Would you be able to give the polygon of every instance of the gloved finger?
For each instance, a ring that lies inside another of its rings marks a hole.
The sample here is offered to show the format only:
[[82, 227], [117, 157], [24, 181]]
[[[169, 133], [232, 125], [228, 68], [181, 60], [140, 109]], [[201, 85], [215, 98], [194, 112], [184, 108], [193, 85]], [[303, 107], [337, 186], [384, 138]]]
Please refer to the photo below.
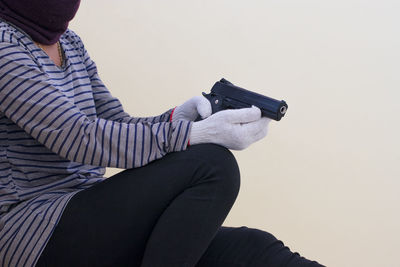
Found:
[[193, 97], [192, 97], [176, 107], [175, 112], [176, 113], [184, 111], [182, 112], [184, 112], [188, 110], [195, 110], [196, 106], [196, 99]]
[[259, 120], [263, 120], [264, 121], [262, 126], [260, 130], [254, 137], [255, 141], [261, 140], [267, 136], [269, 127], [269, 122], [270, 124], [271, 120], [270, 118], [263, 117]]
[[224, 110], [229, 112], [229, 116], [227, 116], [227, 121], [231, 123], [247, 123], [259, 120], [261, 117], [261, 110], [257, 107], [253, 105], [252, 107], [248, 108]]
[[241, 128], [242, 134], [243, 136], [247, 136], [254, 140], [255, 138], [259, 136], [267, 133], [270, 120], [269, 118], [265, 118], [263, 117], [259, 119], [259, 120], [247, 123], [241, 124]]
[[197, 110], [202, 119], [209, 117], [212, 113], [212, 107], [210, 102], [206, 97], [202, 96], [196, 96], [197, 108]]

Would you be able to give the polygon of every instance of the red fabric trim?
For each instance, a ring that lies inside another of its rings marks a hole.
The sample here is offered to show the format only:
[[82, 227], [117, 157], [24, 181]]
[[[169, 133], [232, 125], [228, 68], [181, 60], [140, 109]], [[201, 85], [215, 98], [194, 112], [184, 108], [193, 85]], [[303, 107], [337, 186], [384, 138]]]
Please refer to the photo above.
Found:
[[190, 146], [190, 138], [188, 141], [188, 145], [186, 146]]
[[172, 110], [172, 111], [170, 115], [170, 121], [169, 119], [170, 123], [172, 121], [172, 117], [175, 110], [177, 106]]

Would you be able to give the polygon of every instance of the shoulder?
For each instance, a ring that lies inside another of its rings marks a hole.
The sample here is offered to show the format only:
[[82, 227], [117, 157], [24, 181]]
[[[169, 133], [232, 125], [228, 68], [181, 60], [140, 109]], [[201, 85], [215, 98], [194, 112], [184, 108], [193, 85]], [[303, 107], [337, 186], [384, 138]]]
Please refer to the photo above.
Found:
[[29, 38], [27, 37], [15, 28], [8, 23], [4, 21], [0, 20], [0, 43], [7, 44], [12, 44], [24, 47], [26, 48], [26, 42]]
[[0, 20], [0, 68], [4, 66], [4, 61], [7, 65], [10, 60], [21, 63], [21, 62], [25, 62], [32, 65], [37, 65], [37, 59], [34, 57], [32, 49], [32, 41], [28, 36], [11, 25], [4, 21]]
[[66, 44], [83, 58], [85, 53], [85, 47], [81, 38], [76, 32], [69, 28], [68, 28], [61, 38], [66, 42]]
[[17, 62], [29, 61], [33, 60], [35, 64], [38, 64], [38, 60], [35, 54], [40, 50], [34, 44], [29, 36], [24, 32], [12, 24], [0, 19], [0, 61], [6, 57], [6, 59], [14, 59], [19, 61]]

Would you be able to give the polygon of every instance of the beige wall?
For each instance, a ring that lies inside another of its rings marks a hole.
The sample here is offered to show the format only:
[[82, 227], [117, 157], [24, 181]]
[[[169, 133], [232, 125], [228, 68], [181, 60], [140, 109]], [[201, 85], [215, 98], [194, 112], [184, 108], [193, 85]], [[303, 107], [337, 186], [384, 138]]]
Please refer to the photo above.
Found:
[[[400, 267], [398, 256], [400, 245], [400, 173], [399, 169], [400, 159], [400, 104], [400, 4], [394, 1], [338, 0], [333, 1], [309, 0], [257, 1], [219, 0], [119, 1], [85, 0], [70, 27], [81, 36], [91, 56], [97, 63], [101, 77], [112, 93], [121, 99], [127, 112], [135, 116], [147, 116], [158, 115], [196, 95], [209, 91], [215, 81], [223, 77], [243, 87], [272, 97], [286, 100], [290, 106], [287, 115], [281, 122], [271, 122], [269, 136], [243, 151], [233, 151], [240, 165], [242, 182], [240, 194], [224, 225], [236, 226], [245, 225], [269, 231], [306, 257], [315, 259], [329, 266]], [[122, 169], [108, 169], [107, 177]]]

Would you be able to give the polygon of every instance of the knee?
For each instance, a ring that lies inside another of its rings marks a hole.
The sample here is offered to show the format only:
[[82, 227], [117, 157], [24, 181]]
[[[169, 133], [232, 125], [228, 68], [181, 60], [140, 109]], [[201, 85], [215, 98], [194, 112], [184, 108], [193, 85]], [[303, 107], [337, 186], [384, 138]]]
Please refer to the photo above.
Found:
[[247, 227], [248, 226], [242, 226], [237, 228], [247, 240], [251, 240], [256, 246], [256, 247], [269, 246], [272, 244], [277, 243], [283, 243], [279, 240], [275, 237], [275, 236], [268, 232], [264, 231], [260, 229]]
[[224, 187], [224, 192], [228, 193], [231, 192], [235, 198], [238, 194], [240, 189], [240, 170], [236, 158], [230, 150], [223, 146], [211, 143], [201, 144], [195, 145], [200, 152], [198, 156], [208, 163], [210, 169], [217, 174], [217, 176], [221, 182], [220, 185]]
[[269, 255], [271, 256], [280, 251], [285, 247], [282, 241], [278, 240], [275, 236], [268, 232], [264, 231], [260, 229], [247, 227], [246, 226], [242, 226], [235, 229], [240, 237], [239, 239], [245, 244], [253, 250], [253, 251], [258, 253], [258, 255], [261, 255], [260, 251], [264, 251], [265, 255]]

